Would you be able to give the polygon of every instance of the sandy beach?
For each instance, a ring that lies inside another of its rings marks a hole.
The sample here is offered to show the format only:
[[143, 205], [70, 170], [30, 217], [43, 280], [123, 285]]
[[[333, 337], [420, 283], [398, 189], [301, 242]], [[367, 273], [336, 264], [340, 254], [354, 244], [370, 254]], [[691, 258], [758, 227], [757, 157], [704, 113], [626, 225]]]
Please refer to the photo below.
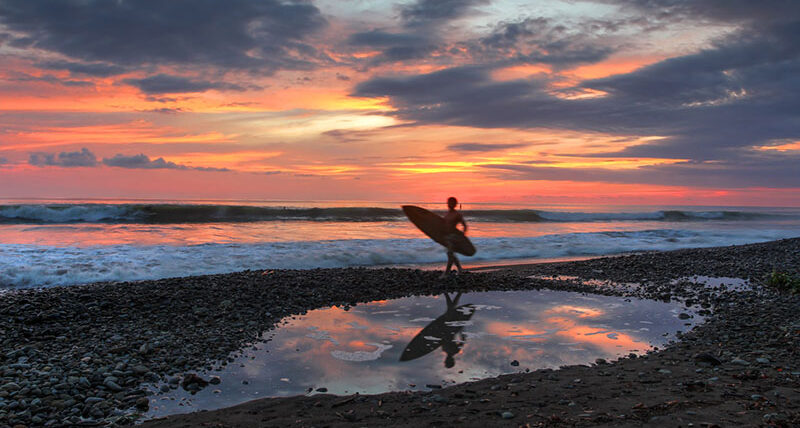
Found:
[[[255, 400], [235, 407], [146, 421], [144, 426], [323, 426], [426, 425], [637, 426], [648, 423], [663, 426], [792, 426], [800, 422], [800, 296], [766, 287], [764, 279], [773, 271], [800, 274], [800, 238], [758, 244], [635, 254], [572, 262], [510, 266], [478, 270], [440, 281], [437, 272], [402, 269], [335, 269], [258, 271], [127, 283], [109, 283], [17, 291], [0, 295], [0, 426], [131, 424], [151, 405], [144, 384], [172, 378], [191, 383], [191, 375], [217, 366], [284, 317], [329, 305], [353, 305], [374, 300], [451, 291], [554, 289], [692, 303], [701, 306], [708, 322], [685, 334], [676, 342], [638, 357], [508, 375], [431, 391], [342, 396], [326, 395]], [[751, 279], [752, 291], [717, 290], [676, 279], [697, 275]], [[555, 275], [574, 277], [563, 282], [537, 278]], [[615, 283], [639, 284], [619, 288]]]

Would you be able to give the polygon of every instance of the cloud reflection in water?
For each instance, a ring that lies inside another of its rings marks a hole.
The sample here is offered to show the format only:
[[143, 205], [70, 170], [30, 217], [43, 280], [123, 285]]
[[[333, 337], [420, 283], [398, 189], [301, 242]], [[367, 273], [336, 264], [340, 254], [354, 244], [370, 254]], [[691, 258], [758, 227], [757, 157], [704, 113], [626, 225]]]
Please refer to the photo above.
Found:
[[[615, 297], [546, 290], [531, 291], [487, 292], [404, 298], [362, 304], [346, 310], [336, 307], [313, 310], [302, 316], [290, 317], [276, 329], [264, 335], [272, 341], [249, 348], [222, 371], [211, 373], [222, 377], [222, 383], [214, 388], [207, 388], [192, 396], [182, 390], [174, 390], [155, 398], [148, 417], [225, 407], [260, 397], [298, 395], [324, 388], [332, 394], [356, 393], [371, 394], [395, 390], [414, 390], [430, 384], [443, 385], [468, 381], [519, 371], [590, 363], [599, 358], [610, 359], [633, 352], [641, 353], [672, 338], [676, 331], [687, 329], [686, 322], [697, 323], [700, 317], [681, 321], [676, 315], [686, 310], [677, 304]], [[518, 366], [510, 365], [516, 359]]]

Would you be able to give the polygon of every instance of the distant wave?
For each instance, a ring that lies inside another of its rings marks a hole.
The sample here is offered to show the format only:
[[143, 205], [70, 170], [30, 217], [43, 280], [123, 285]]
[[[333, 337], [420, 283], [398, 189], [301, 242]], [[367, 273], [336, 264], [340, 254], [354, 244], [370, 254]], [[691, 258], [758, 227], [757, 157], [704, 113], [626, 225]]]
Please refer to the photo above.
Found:
[[[146, 223], [159, 224], [224, 222], [303, 221], [369, 222], [388, 221], [400, 221], [406, 219], [400, 209], [371, 207], [297, 208], [224, 205], [154, 204], [27, 204], [0, 206], [0, 224], [58, 224], [81, 223]], [[611, 221], [701, 221], [722, 220], [726, 221], [751, 220], [782, 216], [768, 213], [733, 211], [683, 211], [675, 210], [644, 212], [568, 212], [521, 209], [503, 210], [465, 210], [464, 215], [471, 221], [496, 222], [588, 222]]]
[[[101, 281], [126, 281], [230, 272], [248, 269], [298, 269], [358, 266], [411, 265], [446, 262], [444, 248], [426, 239], [356, 239], [342, 240], [188, 245], [184, 246], [156, 245], [147, 246], [126, 244], [85, 247], [60, 247], [23, 244], [0, 244], [0, 293], [5, 289], [77, 284]], [[553, 258], [573, 256], [595, 256], [627, 252], [745, 244], [797, 236], [797, 230], [700, 230], [662, 229], [624, 232], [618, 231], [583, 233], [570, 233], [518, 238], [473, 238], [478, 251], [475, 257], [463, 257], [461, 262], [530, 258]]]

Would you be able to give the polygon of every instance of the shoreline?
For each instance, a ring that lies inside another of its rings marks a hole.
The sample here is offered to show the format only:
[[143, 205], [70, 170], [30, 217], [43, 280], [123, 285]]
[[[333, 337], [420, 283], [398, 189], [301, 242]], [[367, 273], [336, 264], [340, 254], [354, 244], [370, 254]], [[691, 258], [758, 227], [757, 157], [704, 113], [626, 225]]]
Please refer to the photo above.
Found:
[[[503, 266], [492, 272], [473, 272], [439, 282], [438, 272], [402, 269], [316, 269], [300, 271], [255, 271], [160, 280], [47, 288], [0, 294], [0, 332], [4, 337], [0, 350], [0, 424], [59, 425], [89, 420], [128, 423], [136, 419], [134, 408], [145, 409], [148, 401], [142, 384], [214, 366], [285, 316], [329, 305], [350, 305], [373, 300], [446, 291], [515, 290], [543, 288], [664, 300], [675, 298], [700, 304], [711, 314], [706, 323], [683, 335], [683, 340], [640, 358], [624, 358], [614, 363], [502, 376], [431, 392], [399, 393], [346, 397], [325, 395], [258, 400], [230, 408], [145, 421], [145, 426], [193, 426], [211, 422], [216, 426], [352, 424], [415, 425], [437, 421], [461, 426], [491, 423], [562, 425], [606, 424], [620, 426], [648, 422], [778, 424], [800, 423], [800, 323], [795, 318], [800, 311], [800, 298], [762, 288], [755, 280], [753, 292], [711, 291], [695, 284], [671, 280], [696, 275], [760, 279], [773, 270], [800, 273], [800, 238], [756, 244], [621, 255], [579, 261]], [[552, 281], [528, 278], [532, 275], [568, 275], [586, 279], [642, 284], [630, 290], [591, 286], [575, 281]], [[695, 356], [706, 354], [722, 364], [706, 367]], [[730, 395], [728, 384], [738, 384], [740, 390], [759, 392]]]

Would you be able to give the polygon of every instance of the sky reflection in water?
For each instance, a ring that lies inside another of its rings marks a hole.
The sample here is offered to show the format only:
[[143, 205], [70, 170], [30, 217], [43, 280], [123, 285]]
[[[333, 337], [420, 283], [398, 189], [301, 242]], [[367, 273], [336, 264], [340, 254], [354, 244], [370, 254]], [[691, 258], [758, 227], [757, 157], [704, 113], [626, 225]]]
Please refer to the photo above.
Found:
[[677, 330], [685, 331], [701, 321], [699, 316], [684, 320], [677, 318], [681, 312], [691, 313], [679, 304], [547, 290], [533, 291], [487, 292], [403, 298], [359, 305], [347, 311], [338, 307], [309, 311], [306, 315], [287, 318], [281, 326], [265, 335], [272, 341], [249, 348], [224, 370], [203, 375], [220, 375], [222, 384], [211, 385], [194, 395], [180, 389], [154, 395], [148, 417], [225, 407], [262, 397], [305, 394], [323, 387], [333, 394], [361, 393], [370, 394], [388, 391], [425, 389], [429, 385], [446, 385], [496, 376], [500, 374], [594, 362], [598, 358], [610, 359], [633, 352], [640, 353], [673, 339]]

